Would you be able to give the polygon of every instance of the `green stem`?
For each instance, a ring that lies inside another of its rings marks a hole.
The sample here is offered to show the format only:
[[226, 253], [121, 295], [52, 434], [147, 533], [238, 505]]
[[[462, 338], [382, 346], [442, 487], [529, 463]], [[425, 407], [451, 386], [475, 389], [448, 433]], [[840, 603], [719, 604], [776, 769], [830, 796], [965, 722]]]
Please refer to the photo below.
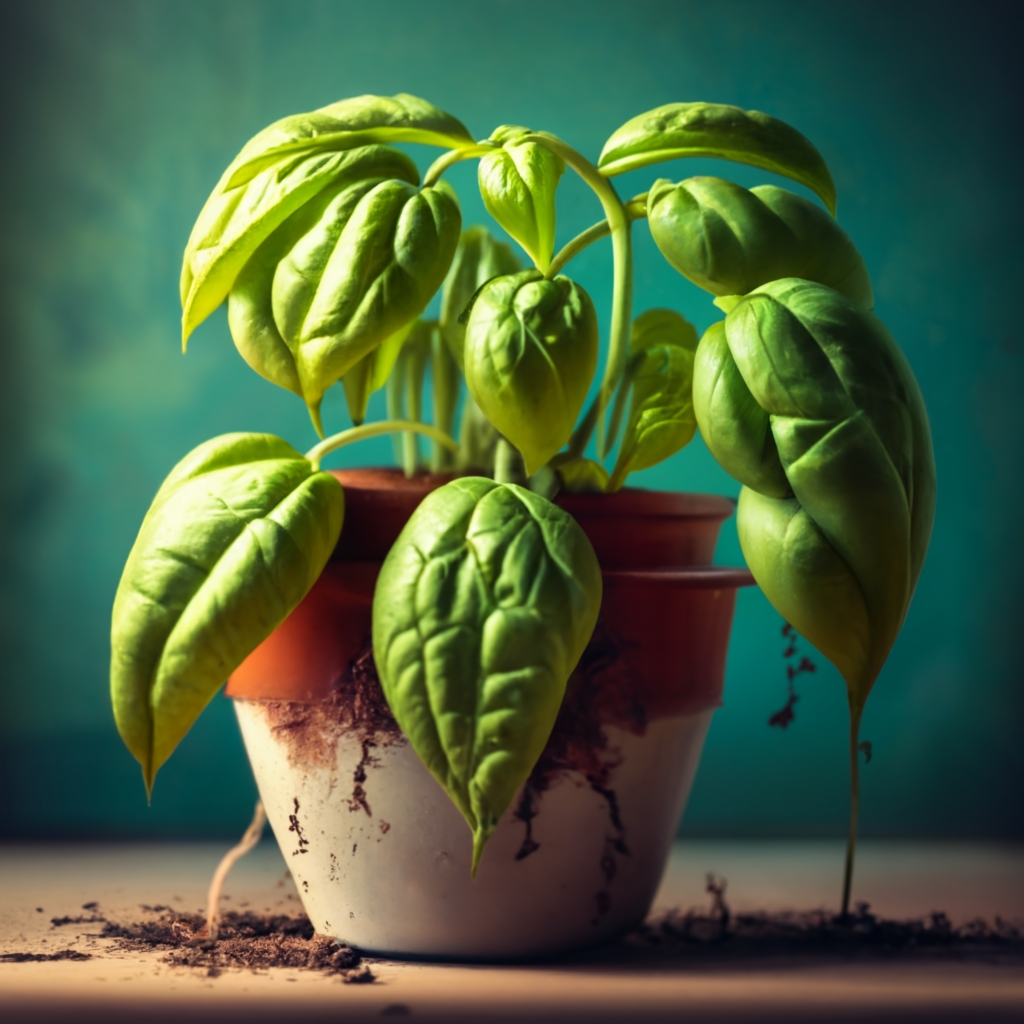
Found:
[[502, 437], [498, 439], [495, 457], [494, 480], [499, 483], [510, 483], [527, 486], [527, 479], [524, 461], [522, 455], [509, 441]]
[[348, 429], [332, 436], [319, 443], [306, 454], [306, 459], [312, 463], [315, 469], [319, 470], [321, 461], [327, 454], [347, 445], [359, 441], [386, 434], [400, 432], [410, 432], [422, 434], [454, 451], [458, 451], [458, 444], [454, 439], [432, 425], [409, 421], [387, 420]]
[[462, 161], [485, 155], [496, 147], [492, 144], [481, 143], [474, 146], [470, 146], [446, 152], [431, 164], [423, 179], [422, 188], [434, 186], [448, 168]]
[[577, 425], [570, 439], [566, 455], [568, 460], [582, 457], [589, 442], [600, 411], [600, 394], [593, 399], [586, 413]]
[[[545, 275], [548, 280], [552, 279], [580, 252], [592, 244], [608, 235], [611, 230], [608, 220], [602, 220], [589, 228], [565, 245], [554, 257]], [[632, 221], [646, 217], [647, 192], [626, 201], [625, 206], [628, 219]]]
[[848, 916], [857, 836], [859, 805], [859, 730], [862, 708], [855, 709], [851, 704], [850, 739], [851, 805], [841, 908], [841, 916]]
[[592, 189], [603, 207], [611, 236], [613, 249], [613, 288], [608, 357], [600, 390], [597, 421], [599, 457], [603, 458], [607, 453], [605, 448], [604, 411], [609, 402], [625, 363], [630, 334], [633, 268], [630, 223], [624, 204], [609, 181], [601, 175], [593, 164], [562, 140], [546, 132], [532, 133], [523, 140], [543, 145], [565, 161]]

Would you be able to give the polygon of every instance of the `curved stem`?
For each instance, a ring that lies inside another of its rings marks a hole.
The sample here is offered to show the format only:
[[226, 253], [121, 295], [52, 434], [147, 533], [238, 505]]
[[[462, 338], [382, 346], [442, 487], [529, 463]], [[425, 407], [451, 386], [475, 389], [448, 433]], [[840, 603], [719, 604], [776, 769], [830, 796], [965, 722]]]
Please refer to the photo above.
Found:
[[598, 448], [600, 457], [604, 458], [604, 413], [625, 364], [630, 332], [633, 270], [630, 222], [625, 206], [610, 182], [600, 174], [594, 165], [562, 140], [546, 132], [529, 134], [524, 140], [543, 145], [565, 161], [593, 190], [603, 207], [612, 239], [614, 268], [611, 319], [609, 338], [609, 353], [599, 394], [598, 420]]
[[859, 803], [859, 731], [862, 709], [855, 709], [851, 705], [850, 740], [851, 797], [851, 806], [841, 908], [841, 917], [848, 917], [857, 837]]
[[494, 149], [494, 145], [481, 143], [474, 146], [469, 146], [444, 153], [431, 164], [423, 178], [422, 187], [426, 188], [434, 185], [448, 168], [464, 160], [482, 156]]
[[[588, 246], [609, 234], [611, 230], [608, 220], [602, 220], [581, 233], [565, 245], [554, 257], [545, 276], [549, 280], [554, 278], [572, 258]], [[630, 221], [646, 218], [646, 206], [647, 192], [625, 202], [626, 215]]]
[[421, 434], [455, 451], [459, 450], [457, 442], [447, 434], [432, 425], [417, 422], [398, 420], [386, 420], [349, 429], [329, 437], [312, 448], [305, 456], [313, 465], [319, 471], [321, 461], [324, 456], [351, 443], [390, 433], [401, 432], [412, 432]]

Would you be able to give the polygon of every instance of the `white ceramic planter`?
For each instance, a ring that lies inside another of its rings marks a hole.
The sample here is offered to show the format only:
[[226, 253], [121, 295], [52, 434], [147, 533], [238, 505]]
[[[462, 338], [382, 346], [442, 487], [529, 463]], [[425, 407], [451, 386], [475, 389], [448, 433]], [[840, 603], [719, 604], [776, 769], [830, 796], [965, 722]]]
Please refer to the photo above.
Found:
[[485, 850], [476, 879], [470, 878], [471, 836], [468, 825], [402, 737], [370, 743], [354, 729], [336, 729], [333, 735], [311, 737], [307, 726], [301, 743], [281, 710], [296, 707], [275, 702], [237, 699], [234, 704], [262, 800], [307, 912], [317, 931], [369, 951], [395, 956], [484, 960], [529, 958], [597, 944], [638, 925], [646, 914], [658, 886], [696, 768], [713, 711], [652, 720], [641, 735], [606, 725], [605, 763], [613, 765], [594, 786], [578, 771], [555, 772], [546, 791], [535, 798], [530, 823], [515, 816], [519, 801], [514, 801]]

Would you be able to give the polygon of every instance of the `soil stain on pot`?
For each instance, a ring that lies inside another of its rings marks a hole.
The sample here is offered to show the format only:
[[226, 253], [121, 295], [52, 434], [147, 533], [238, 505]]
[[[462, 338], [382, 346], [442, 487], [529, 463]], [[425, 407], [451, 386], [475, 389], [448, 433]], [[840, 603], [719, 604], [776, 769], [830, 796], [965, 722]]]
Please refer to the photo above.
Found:
[[[377, 763], [373, 753], [378, 748], [401, 744], [406, 742], [385, 700], [374, 662], [371, 643], [367, 638], [360, 652], [350, 663], [346, 672], [335, 681], [329, 699], [313, 704], [282, 701], [259, 701], [273, 733], [284, 740], [291, 765], [336, 768], [338, 742], [342, 736], [355, 735], [361, 746], [361, 756], [353, 771], [353, 786], [349, 802], [349, 809], [373, 815], [365, 788], [367, 769]], [[290, 819], [295, 826], [298, 807]], [[306, 852], [300, 835], [299, 850]]]
[[609, 785], [611, 773], [621, 760], [620, 751], [609, 743], [604, 726], [613, 725], [637, 735], [644, 735], [648, 716], [639, 699], [636, 673], [629, 667], [628, 648], [599, 618], [594, 634], [568, 684], [565, 697], [548, 743], [524, 786], [519, 802], [513, 813], [525, 826], [524, 838], [515, 860], [525, 859], [541, 847], [533, 835], [533, 821], [539, 812], [542, 795], [566, 772], [580, 772], [592, 790], [603, 798], [607, 806], [610, 828], [600, 860], [600, 868], [607, 887], [595, 893], [597, 918], [607, 913], [611, 905], [610, 885], [617, 871], [617, 857], [629, 854], [616, 793]]

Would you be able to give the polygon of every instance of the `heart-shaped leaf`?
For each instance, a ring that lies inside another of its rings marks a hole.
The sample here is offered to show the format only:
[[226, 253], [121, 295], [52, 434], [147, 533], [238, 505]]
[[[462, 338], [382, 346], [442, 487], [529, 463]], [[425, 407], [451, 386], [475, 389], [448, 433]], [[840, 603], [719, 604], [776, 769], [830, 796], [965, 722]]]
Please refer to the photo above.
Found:
[[[715, 457], [745, 484], [738, 507], [738, 529], [745, 557], [759, 585], [782, 615], [838, 667], [847, 683], [852, 710], [858, 715], [900, 629], [925, 555], [934, 511], [935, 476], [928, 422], [918, 388], [904, 357], [881, 322], [832, 289], [802, 280], [785, 279], [762, 286], [743, 299], [701, 342], [695, 387], [698, 423]], [[770, 427], [770, 440], [754, 407], [760, 408]], [[778, 467], [784, 472], [790, 494], [784, 494]]]
[[604, 146], [598, 165], [602, 175], [611, 176], [663, 161], [687, 157], [718, 157], [768, 170], [801, 183], [819, 195], [834, 215], [836, 202], [835, 187], [830, 173], [821, 155], [808, 139], [784, 122], [758, 111], [746, 111], [731, 105], [695, 102], [667, 104], [631, 119], [613, 133]]
[[460, 235], [461, 217], [456, 196], [446, 182], [418, 191], [402, 181], [385, 181], [366, 192], [352, 207], [342, 192], [276, 267], [272, 291], [273, 318], [282, 337], [294, 355], [304, 397], [319, 429], [319, 407], [324, 391], [390, 335], [420, 315], [445, 278]]
[[345, 504], [340, 486], [332, 475], [318, 471], [287, 443], [271, 435], [228, 434], [200, 445], [176, 466], [157, 493], [130, 554], [115, 597], [112, 627], [111, 691], [116, 722], [123, 740], [141, 765], [148, 790], [156, 774], [228, 675], [268, 636], [300, 602], [319, 575], [339, 538]]
[[474, 225], [463, 232], [442, 291], [440, 323], [443, 336], [460, 370], [463, 368], [463, 353], [465, 334], [465, 322], [460, 319], [473, 297], [484, 284], [496, 277], [518, 272], [521, 266], [510, 246], [496, 240], [484, 226]]
[[694, 352], [697, 346], [696, 329], [674, 310], [652, 309], [643, 313], [634, 321], [630, 345], [631, 353], [623, 386], [629, 386], [630, 408], [616, 464], [608, 484], [608, 491], [619, 490], [629, 473], [652, 466], [666, 459], [691, 441], [697, 428], [692, 399]]
[[420, 180], [414, 163], [399, 151], [381, 144], [343, 150], [319, 150], [286, 155], [243, 184], [228, 189], [224, 178], [208, 199], [197, 220], [185, 250], [181, 280], [183, 340], [224, 301], [249, 258], [280, 224], [329, 186], [342, 187], [363, 181], [396, 178], [415, 184]]
[[578, 285], [562, 275], [548, 281], [537, 270], [530, 270], [494, 279], [481, 290], [470, 312], [465, 339], [464, 366], [468, 388], [484, 415], [523, 454], [527, 475], [532, 475], [568, 441], [588, 391], [596, 366], [598, 347], [597, 318], [589, 295]]
[[601, 572], [592, 548], [581, 528], [565, 511], [526, 489], [468, 476], [428, 494], [410, 520], [383, 564], [373, 601], [373, 640], [376, 663], [387, 701], [414, 749], [465, 817], [473, 833], [474, 874], [486, 842], [545, 747], [569, 678], [590, 638], [601, 603]]
[[717, 296], [740, 296], [769, 281], [795, 276], [828, 285], [869, 311], [874, 304], [869, 272], [851, 240], [831, 216], [814, 203], [776, 186], [762, 186], [749, 190], [717, 177], [694, 177], [675, 184], [663, 179], [655, 182], [648, 195], [648, 220], [652, 236], [668, 262], [695, 284]]
[[523, 246], [539, 270], [546, 273], [554, 251], [556, 214], [555, 196], [559, 180], [565, 169], [564, 161], [546, 147], [533, 142], [519, 140], [530, 133], [528, 129], [512, 126], [504, 126], [493, 133], [490, 140], [499, 146], [480, 159], [478, 170], [480, 192], [487, 210], [510, 235]]

